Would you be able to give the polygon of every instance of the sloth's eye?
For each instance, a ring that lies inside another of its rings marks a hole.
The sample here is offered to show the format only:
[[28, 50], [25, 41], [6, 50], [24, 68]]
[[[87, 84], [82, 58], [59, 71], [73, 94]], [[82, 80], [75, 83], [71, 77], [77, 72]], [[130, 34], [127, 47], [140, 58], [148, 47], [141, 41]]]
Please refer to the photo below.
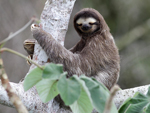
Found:
[[94, 23], [89, 23], [90, 25], [94, 25]]
[[78, 26], [82, 26], [82, 24], [77, 24]]

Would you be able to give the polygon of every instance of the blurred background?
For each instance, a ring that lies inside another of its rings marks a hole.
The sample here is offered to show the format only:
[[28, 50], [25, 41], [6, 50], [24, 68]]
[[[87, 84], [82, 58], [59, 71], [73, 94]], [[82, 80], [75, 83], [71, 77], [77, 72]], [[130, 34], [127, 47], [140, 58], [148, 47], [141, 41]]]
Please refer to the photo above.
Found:
[[[76, 12], [83, 8], [88, 7], [94, 8], [102, 14], [111, 30], [111, 32], [114, 37], [120, 53], [121, 59], [121, 67], [120, 78], [118, 83], [122, 89], [135, 87], [138, 86], [145, 85], [150, 83], [150, 0], [143, 0], [145, 1], [137, 0], [77, 0], [74, 7], [73, 12], [70, 19], [69, 28], [66, 36], [65, 47], [69, 49], [78, 42], [80, 38], [76, 32], [73, 27], [73, 18]], [[11, 33], [15, 32], [26, 24], [31, 18], [31, 17], [35, 16], [39, 19], [44, 6], [45, 0], [0, 0], [0, 41], [6, 38]], [[4, 62], [5, 69], [8, 75], [11, 82], [19, 82], [25, 76], [28, 71], [29, 67], [25, 60], [13, 54], [4, 52], [2, 55]], [[23, 47], [23, 43], [25, 39], [32, 38], [30, 30], [30, 26], [28, 28], [11, 40], [6, 43], [5, 47], [13, 49], [27, 56], [27, 54]], [[17, 113], [15, 109], [7, 107], [0, 105], [0, 113]]]

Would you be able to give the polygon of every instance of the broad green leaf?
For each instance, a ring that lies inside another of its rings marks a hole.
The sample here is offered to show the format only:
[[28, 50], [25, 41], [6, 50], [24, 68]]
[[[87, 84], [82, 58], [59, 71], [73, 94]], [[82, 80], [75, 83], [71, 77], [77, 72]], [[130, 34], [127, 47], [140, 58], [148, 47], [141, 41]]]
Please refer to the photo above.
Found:
[[139, 100], [137, 99], [142, 100], [140, 99], [145, 100], [147, 99], [147, 96], [141, 93], [137, 92], [136, 92], [133, 97], [135, 98], [133, 99]]
[[[99, 82], [94, 78], [91, 79], [98, 83], [101, 88], [100, 87], [100, 91], [101, 93], [105, 92], [106, 94], [105, 93], [106, 97], [106, 99], [109, 94], [109, 90], [105, 87], [107, 86], [105, 86], [101, 83]], [[118, 113], [118, 111], [115, 104], [113, 102], [112, 104], [111, 111], [109, 112], [114, 113]]]
[[149, 95], [150, 91], [150, 87], [149, 90], [147, 94], [147, 95], [142, 94], [138, 92], [136, 92], [134, 96], [132, 97], [134, 98], [131, 98], [125, 101], [121, 107], [120, 106], [119, 113], [149, 113], [150, 111], [150, 93]]
[[123, 104], [120, 108], [119, 111], [119, 113], [123, 113], [128, 110], [126, 109], [130, 107], [128, 106], [131, 106], [131, 104], [135, 104], [140, 102], [144, 102], [143, 101], [142, 97], [143, 98], [145, 99], [145, 96], [144, 95], [139, 93], [140, 92], [136, 92], [134, 96], [133, 97], [135, 98], [128, 98]]
[[[106, 86], [102, 87], [104, 86], [100, 83], [94, 82], [96, 81], [90, 78], [85, 76], [84, 76], [79, 77], [83, 80], [84, 80], [85, 83], [90, 92], [94, 107], [96, 108], [98, 112], [103, 113], [104, 111], [105, 106], [106, 102], [108, 99], [110, 95], [109, 96], [109, 91], [104, 87]], [[114, 104], [115, 103], [112, 103], [113, 107], [112, 105], [111, 113], [116, 113], [118, 112]]]
[[74, 113], [91, 113], [93, 108], [89, 98], [85, 90], [83, 89], [82, 88], [81, 93], [79, 99], [76, 101], [71, 105], [70, 106], [70, 107], [73, 112]]
[[86, 85], [90, 92], [91, 96], [94, 106], [97, 110], [98, 111], [101, 113], [103, 113], [105, 106], [106, 100], [108, 99], [109, 95], [110, 94], [106, 91], [103, 92], [102, 93], [100, 89], [103, 87], [101, 87], [95, 82], [90, 78], [89, 78], [85, 76], [81, 76], [80, 78], [84, 81]]
[[92, 77], [91, 79], [97, 83], [102, 87], [103, 87], [103, 89], [107, 91], [109, 94], [109, 91], [106, 87], [106, 86], [99, 82], [94, 78]]
[[[43, 71], [39, 68], [37, 68], [39, 67], [35, 68], [29, 72], [29, 73], [25, 78], [23, 86], [24, 86], [24, 90], [26, 91], [33, 87], [35, 85], [41, 80], [42, 80], [42, 75]], [[43, 65], [43, 67], [44, 67], [44, 66]]]
[[130, 104], [130, 102], [131, 98], [128, 98], [121, 106], [119, 109], [119, 113], [125, 113], [126, 110]]
[[143, 113], [150, 113], [150, 103], [144, 108]]
[[126, 113], [144, 113], [142, 111], [144, 107], [147, 103], [148, 102], [140, 102], [136, 104], [130, 104], [130, 105], [126, 111]]
[[36, 88], [41, 99], [44, 103], [48, 102], [49, 101], [54, 98], [54, 97], [58, 95], [57, 84], [57, 80], [43, 79], [41, 81], [36, 84]]
[[44, 78], [48, 78], [52, 80], [57, 80], [63, 72], [63, 66], [60, 64], [48, 63], [50, 64], [46, 64], [44, 69], [43, 72], [42, 77]]
[[81, 87], [79, 83], [76, 79], [72, 78], [72, 77], [68, 79], [66, 79], [66, 75], [64, 74], [59, 80], [57, 86], [59, 92], [62, 99], [65, 103], [66, 105], [70, 105], [72, 104], [79, 98], [81, 90]]
[[82, 88], [80, 96], [78, 100], [76, 101], [71, 105], [70, 104], [71, 110], [75, 113], [91, 113], [93, 109], [91, 96], [89, 91], [86, 85], [85, 86], [85, 82], [78, 77], [76, 76], [78, 75], [73, 75], [73, 78], [77, 80], [80, 84]]

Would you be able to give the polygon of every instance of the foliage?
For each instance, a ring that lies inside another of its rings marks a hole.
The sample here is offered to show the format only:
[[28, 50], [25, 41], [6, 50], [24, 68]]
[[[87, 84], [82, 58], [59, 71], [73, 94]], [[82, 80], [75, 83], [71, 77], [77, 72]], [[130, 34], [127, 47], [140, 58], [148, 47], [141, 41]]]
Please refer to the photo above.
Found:
[[42, 77], [44, 78], [48, 78], [52, 80], [57, 80], [63, 72], [63, 68], [61, 64], [57, 64], [49, 63], [51, 64], [46, 64], [45, 69], [43, 71]]
[[[63, 68], [62, 65], [50, 63], [44, 66], [43, 65], [44, 70], [39, 69], [41, 68], [36, 68], [31, 71], [27, 76], [25, 79], [24, 83], [24, 87], [25, 91], [26, 91], [34, 86], [36, 86], [36, 88], [40, 97], [43, 102], [48, 102], [59, 94], [64, 102], [67, 106], [70, 106], [71, 110], [75, 113], [91, 113], [94, 107], [98, 112], [103, 113], [105, 106], [105, 104], [109, 96], [109, 92], [105, 86], [97, 81], [93, 78], [89, 78], [83, 75], [82, 74], [79, 78], [77, 75], [73, 75], [72, 77], [68, 78], [66, 78], [67, 74], [67, 72], [63, 72]], [[111, 113], [117, 113], [117, 110], [113, 103]]]
[[133, 98], [130, 98], [126, 100], [120, 108], [119, 111], [119, 113], [150, 113], [150, 86], [148, 92], [146, 95], [144, 95], [138, 92], [134, 94], [136, 95], [133, 96]]
[[42, 72], [44, 71], [40, 70], [42, 69], [36, 68], [32, 70], [31, 71], [25, 79], [24, 84], [24, 90], [27, 91], [28, 90], [40, 81], [42, 80]]

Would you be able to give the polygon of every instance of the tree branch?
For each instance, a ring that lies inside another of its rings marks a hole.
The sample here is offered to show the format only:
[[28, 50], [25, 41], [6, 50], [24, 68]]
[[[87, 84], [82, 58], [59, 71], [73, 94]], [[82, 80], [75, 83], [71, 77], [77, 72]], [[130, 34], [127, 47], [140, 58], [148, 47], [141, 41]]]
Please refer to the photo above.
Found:
[[23, 31], [30, 25], [32, 24], [30, 23], [32, 23], [37, 19], [35, 18], [31, 18], [31, 20], [25, 25], [20, 29], [14, 33], [12, 33], [6, 38], [0, 42], [0, 46], [4, 43], [5, 43], [9, 40], [13, 38], [13, 37], [17, 35]]
[[7, 48], [2, 48], [1, 50], [0, 48], [0, 53], [4, 52], [5, 51], [12, 53], [21, 57], [29, 61], [33, 64], [40, 68], [42, 71], [43, 69], [43, 68], [35, 62], [31, 60], [31, 59], [20, 53], [11, 49]]
[[28, 113], [27, 109], [25, 107], [19, 97], [16, 95], [14, 90], [10, 85], [7, 74], [5, 72], [2, 59], [0, 59], [0, 76], [2, 83], [2, 85], [7, 93], [8, 96], [10, 100], [15, 107], [17, 109], [18, 113]]
[[106, 103], [104, 113], [110, 113], [113, 101], [115, 95], [118, 90], [120, 89], [118, 85], [114, 85], [110, 91], [110, 96]]
[[127, 98], [132, 97], [133, 97], [136, 92], [141, 92], [139, 93], [146, 94], [148, 91], [148, 87], [149, 89], [150, 85], [144, 85], [146, 86], [142, 86], [128, 89], [118, 91], [115, 96], [114, 101], [115, 104], [118, 109], [121, 105]]
[[[33, 88], [29, 90], [26, 92], [25, 93], [23, 87], [22, 83], [16, 84], [17, 83], [12, 83], [10, 82], [11, 87], [13, 87], [15, 91], [15, 92], [19, 97], [22, 101], [24, 105], [25, 105], [29, 112], [38, 113], [43, 113], [41, 112], [48, 113], [50, 110], [49, 106], [53, 105], [52, 104], [51, 102], [50, 104], [50, 102], [46, 104], [42, 103], [42, 101], [40, 100], [38, 95], [35, 89], [36, 88]], [[1, 85], [0, 83], [0, 104], [7, 105], [5, 106], [13, 107], [12, 103], [9, 100], [7, 94], [5, 90]]]

